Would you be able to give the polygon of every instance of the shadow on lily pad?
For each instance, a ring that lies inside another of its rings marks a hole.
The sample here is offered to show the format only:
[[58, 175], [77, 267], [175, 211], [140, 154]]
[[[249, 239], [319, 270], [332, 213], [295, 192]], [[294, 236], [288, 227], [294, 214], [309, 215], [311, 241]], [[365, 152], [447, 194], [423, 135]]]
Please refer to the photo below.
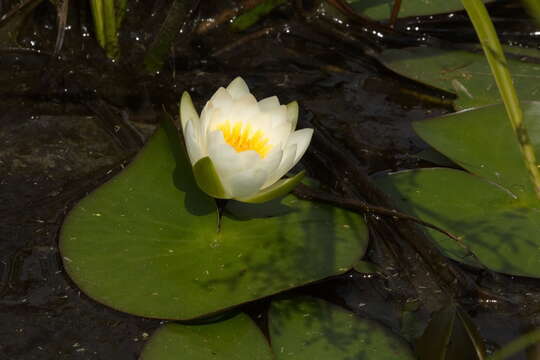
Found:
[[188, 160], [182, 151], [182, 145], [173, 126], [166, 124], [155, 133], [141, 152], [124, 171], [82, 200], [69, 214], [64, 223], [60, 238], [60, 248], [66, 270], [78, 286], [89, 296], [102, 303], [122, 311], [148, 317], [182, 320], [190, 320], [210, 316], [248, 302], [345, 272], [363, 256], [368, 244], [367, 228], [360, 215], [330, 206], [300, 200], [291, 195], [284, 197], [279, 204], [270, 204], [270, 208], [291, 209], [277, 216], [252, 218], [248, 220], [227, 215], [222, 218], [220, 232], [217, 231], [217, 212], [214, 199], [210, 198], [195, 187]]

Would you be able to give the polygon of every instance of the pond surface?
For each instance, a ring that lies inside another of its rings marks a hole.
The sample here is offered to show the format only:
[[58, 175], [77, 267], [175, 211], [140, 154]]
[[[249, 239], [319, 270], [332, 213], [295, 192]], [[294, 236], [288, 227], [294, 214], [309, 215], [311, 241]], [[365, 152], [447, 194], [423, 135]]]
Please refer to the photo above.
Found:
[[[237, 76], [243, 76], [258, 99], [277, 94], [283, 102], [297, 100], [300, 105], [299, 127], [314, 127], [319, 135], [303, 161], [310, 175], [332, 189], [341, 189], [348, 175], [339, 163], [333, 164], [328, 145], [342, 153], [346, 163], [364, 174], [430, 165], [415, 154], [429, 147], [413, 133], [410, 122], [450, 112], [452, 96], [399, 77], [378, 63], [374, 49], [388, 45], [385, 39], [361, 36], [361, 25], [338, 26], [340, 21], [306, 2], [301, 10], [286, 4], [247, 32], [230, 32], [227, 21], [250, 1], [202, 2], [176, 41], [166, 65], [158, 74], [146, 74], [141, 64], [146, 51], [164, 19], [171, 2], [162, 0], [153, 2], [131, 1], [121, 34], [121, 60], [109, 61], [93, 39], [91, 20], [87, 6], [74, 2], [70, 4], [63, 48], [57, 56], [53, 56], [57, 28], [54, 7], [47, 2], [40, 4], [21, 22], [16, 44], [5, 38], [0, 53], [0, 218], [0, 359], [20, 360], [43, 359], [136, 359], [145, 341], [163, 321], [130, 316], [99, 304], [82, 294], [65, 274], [57, 245], [58, 234], [66, 212], [82, 197], [121, 170], [131, 160], [156, 127], [163, 108], [175, 115], [181, 92], [188, 89], [199, 109], [219, 85], [224, 85]], [[365, 317], [377, 320], [395, 332], [403, 331], [400, 310], [402, 304], [416, 301], [411, 284], [390, 267], [375, 276], [355, 272], [298, 290], [342, 305]], [[462, 299], [492, 351], [538, 323], [538, 281], [471, 271], [467, 273], [481, 283], [506, 295], [531, 293], [514, 309], [473, 298]], [[524, 20], [516, 25], [515, 15], [525, 16], [513, 6], [501, 5], [499, 23], [507, 27], [507, 41], [538, 42], [524, 35], [532, 25]], [[462, 21], [409, 19], [401, 25], [417, 22], [426, 33], [436, 32], [451, 40], [467, 24]], [[422, 278], [423, 297], [441, 297], [431, 280]], [[385, 258], [378, 246], [373, 246], [367, 257], [379, 263]], [[265, 310], [265, 302], [248, 306], [246, 310], [256, 317]], [[417, 32], [391, 42], [417, 41]], [[411, 255], [403, 260], [413, 268], [418, 259]], [[418, 336], [418, 329], [409, 329], [411, 337]], [[423, 310], [427, 319], [432, 306]], [[511, 8], [509, 19], [503, 16]]]

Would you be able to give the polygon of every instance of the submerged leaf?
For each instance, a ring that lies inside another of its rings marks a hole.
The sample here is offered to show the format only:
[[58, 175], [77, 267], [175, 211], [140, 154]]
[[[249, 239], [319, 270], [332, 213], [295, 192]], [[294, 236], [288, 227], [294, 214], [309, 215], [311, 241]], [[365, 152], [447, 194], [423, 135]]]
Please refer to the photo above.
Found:
[[186, 16], [188, 13], [188, 1], [182, 0], [174, 0], [167, 12], [167, 15], [164, 21], [147, 51], [144, 60], [144, 65], [147, 71], [151, 73], [155, 73], [161, 69], [176, 37], [179, 33], [186, 20]]
[[14, 46], [18, 46], [17, 39], [19, 35], [19, 31], [24, 22], [32, 12], [43, 0], [26, 0], [15, 6], [0, 18], [0, 43], [2, 47], [8, 48]]
[[438, 312], [433, 316], [424, 333], [417, 343], [416, 352], [419, 360], [451, 360], [455, 359], [472, 360], [484, 360], [486, 357], [484, 344], [478, 333], [476, 327], [466, 312], [465, 312], [458, 306], [452, 304]]

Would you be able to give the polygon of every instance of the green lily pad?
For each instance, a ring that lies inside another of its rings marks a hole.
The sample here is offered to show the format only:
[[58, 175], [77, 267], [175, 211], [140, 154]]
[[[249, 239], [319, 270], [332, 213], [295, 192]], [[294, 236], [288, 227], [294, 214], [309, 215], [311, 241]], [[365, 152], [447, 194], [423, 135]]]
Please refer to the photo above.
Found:
[[[486, 59], [482, 53], [474, 53], [463, 51], [454, 51], [432, 48], [408, 48], [397, 50], [393, 49], [385, 50], [379, 57], [385, 66], [399, 74], [417, 81], [457, 94], [458, 98], [454, 102], [457, 109], [471, 108], [500, 102], [500, 95]], [[540, 65], [528, 63], [513, 59], [508, 59], [508, 67], [515, 81], [515, 86], [519, 97], [522, 101], [529, 100], [540, 100]]]
[[[439, 151], [470, 172], [478, 175], [505, 188], [520, 198], [536, 198], [519, 146], [508, 119], [503, 105], [499, 104], [468, 111], [464, 111], [441, 117], [433, 120], [415, 122], [413, 126], [418, 135]], [[522, 107], [524, 114], [524, 120], [534, 147], [540, 150], [540, 125], [538, 121], [540, 114], [540, 102], [523, 102]]]
[[[482, 264], [495, 271], [522, 276], [540, 277], [540, 240], [535, 236], [540, 228], [540, 202], [536, 197], [502, 104], [478, 109], [460, 112], [446, 116], [416, 123], [415, 128], [422, 137], [439, 151], [475, 175], [464, 171], [442, 168], [411, 170], [374, 177], [377, 184], [393, 197], [398, 207], [409, 213], [463, 237], [463, 241], [479, 259]], [[471, 265], [480, 266], [456, 242], [433, 230], [427, 230], [448, 257]], [[540, 102], [523, 103], [525, 122], [537, 153], [540, 148], [540, 127], [537, 120], [540, 113]]]
[[159, 129], [129, 167], [85, 198], [71, 211], [64, 223], [60, 237], [60, 249], [66, 271], [79, 287], [91, 298], [122, 311], [148, 317], [186, 320], [208, 316], [244, 303], [347, 271], [365, 252], [368, 240], [366, 225], [359, 215], [329, 206], [300, 200], [291, 195], [265, 204], [243, 204], [232, 202], [219, 224], [215, 201], [198, 189], [193, 178], [191, 167], [175, 130], [169, 125]]
[[457, 165], [448, 158], [432, 148], [427, 148], [414, 155], [417, 159], [429, 162], [437, 166], [446, 167], [454, 167]]
[[[398, 17], [402, 18], [404, 17], [421, 16], [460, 11], [464, 9], [461, 0], [403, 0], [399, 12]], [[357, 11], [363, 15], [375, 20], [384, 20], [390, 18], [391, 12], [393, 6], [394, 0], [347, 0], [348, 3]], [[484, 3], [493, 2], [493, 0], [483, 0]]]
[[304, 360], [321, 359], [344, 360], [398, 359], [402, 360], [415, 359], [407, 343], [376, 322], [366, 319], [360, 318], [348, 311], [324, 301], [308, 298], [278, 301], [272, 303], [269, 315], [269, 326], [271, 343], [277, 360], [286, 359]]
[[244, 314], [239, 314], [233, 318], [220, 322], [202, 325], [188, 325], [169, 323], [156, 331], [145, 346], [139, 360], [175, 360], [179, 359], [186, 360], [269, 360], [273, 359], [270, 347], [263, 334], [248, 316]]

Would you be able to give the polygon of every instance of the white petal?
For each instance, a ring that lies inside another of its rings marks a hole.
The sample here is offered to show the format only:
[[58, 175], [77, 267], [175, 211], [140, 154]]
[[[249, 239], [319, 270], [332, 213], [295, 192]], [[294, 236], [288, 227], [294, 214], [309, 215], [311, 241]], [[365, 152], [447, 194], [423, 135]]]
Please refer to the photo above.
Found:
[[313, 133], [313, 129], [309, 128], [298, 130], [291, 134], [288, 140], [288, 144], [297, 144], [296, 156], [295, 154], [294, 165], [298, 162], [304, 154], [308, 147], [312, 138]]
[[207, 104], [217, 108], [226, 109], [227, 109], [232, 105], [233, 101], [233, 99], [229, 92], [224, 88], [220, 87], [214, 94]]
[[227, 87], [227, 90], [234, 100], [250, 93], [249, 89], [247, 85], [244, 80], [240, 77], [236, 77]]
[[203, 108], [200, 117], [200, 127], [199, 131], [200, 137], [200, 142], [202, 146], [207, 147], [207, 136], [208, 130], [211, 125], [211, 120], [215, 111], [221, 111], [208, 104]]
[[262, 159], [257, 162], [257, 166], [262, 169], [268, 172], [268, 174], [274, 173], [278, 168], [280, 164], [283, 157], [283, 151], [276, 147], [270, 151], [265, 158]]
[[273, 111], [279, 107], [280, 105], [279, 101], [276, 95], [271, 97], [268, 97], [264, 99], [263, 99], [258, 102], [260, 110], [264, 112], [269, 112]]
[[238, 152], [228, 144], [226, 143], [220, 130], [216, 130], [209, 133], [208, 142], [208, 153], [214, 164], [219, 175], [222, 179], [230, 176], [235, 173], [241, 172], [251, 168], [259, 167], [258, 163], [261, 159], [258, 153], [254, 151], [248, 151]]
[[191, 98], [188, 92], [184, 91], [182, 95], [180, 106], [180, 114], [182, 130], [185, 135], [186, 127], [187, 123], [191, 121], [192, 122], [199, 123], [199, 116], [194, 106]]
[[205, 113], [200, 114], [202, 119], [204, 116], [204, 120], [202, 123], [206, 125], [205, 131], [210, 132], [215, 130], [217, 126], [221, 124], [227, 120], [229, 120], [227, 114], [222, 109], [216, 108], [211, 108]]
[[280, 164], [276, 170], [272, 174], [271, 172], [262, 187], [263, 189], [271, 185], [277, 181], [287, 173], [295, 164], [294, 159], [296, 154], [297, 148], [296, 144], [290, 144], [285, 148]]
[[269, 137], [269, 136], [271, 129], [272, 119], [272, 115], [268, 113], [263, 112], [259, 112], [251, 117], [250, 121], [254, 129], [261, 130], [265, 133], [265, 136]]
[[288, 120], [291, 125], [291, 131], [293, 131], [296, 129], [299, 111], [298, 103], [296, 101], [290, 102], [292, 103], [287, 104], [287, 114]]
[[242, 172], [237, 173], [228, 178], [223, 181], [225, 185], [230, 191], [232, 198], [242, 198], [249, 197], [254, 195], [258, 192], [265, 181], [267, 177], [267, 172], [261, 169], [249, 169]]
[[192, 165], [202, 158], [206, 156], [206, 155], [200, 145], [198, 135], [195, 131], [192, 121], [189, 121], [186, 126], [186, 130], [184, 135], [187, 151]]
[[290, 126], [288, 123], [284, 123], [268, 131], [267, 135], [269, 138], [272, 145], [283, 149], [288, 142], [288, 140], [290, 133]]
[[287, 107], [284, 105], [282, 105], [275, 109], [271, 112], [272, 118], [272, 127], [276, 127], [285, 124], [290, 128], [290, 124], [288, 120]]
[[241, 121], [248, 122], [252, 121], [254, 117], [258, 115], [260, 112], [257, 101], [253, 95], [248, 93], [234, 100], [234, 102], [228, 113], [226, 114], [228, 118], [234, 122], [238, 120]]

